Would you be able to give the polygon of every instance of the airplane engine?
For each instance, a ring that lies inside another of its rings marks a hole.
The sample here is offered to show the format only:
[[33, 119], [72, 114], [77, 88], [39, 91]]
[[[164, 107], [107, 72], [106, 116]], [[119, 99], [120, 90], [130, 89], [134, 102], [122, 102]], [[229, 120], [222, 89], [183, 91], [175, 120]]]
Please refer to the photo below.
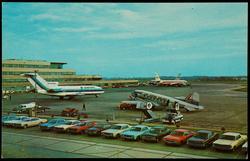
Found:
[[151, 102], [147, 102], [146, 107], [148, 110], [152, 109], [153, 105]]

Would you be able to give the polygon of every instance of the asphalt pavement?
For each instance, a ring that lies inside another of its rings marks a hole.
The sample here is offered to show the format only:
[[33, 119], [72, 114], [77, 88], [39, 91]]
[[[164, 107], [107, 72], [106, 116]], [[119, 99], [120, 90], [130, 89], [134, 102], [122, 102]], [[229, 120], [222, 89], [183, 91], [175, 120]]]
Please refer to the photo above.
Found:
[[38, 136], [25, 134], [21, 134], [10, 132], [2, 132], [2, 157], [5, 158], [183, 158], [210, 159], [213, 157], [206, 157], [202, 156], [179, 153], [170, 152], [155, 150], [150, 150], [143, 148], [136, 148], [125, 146], [97, 143], [86, 141], [81, 141], [66, 139], [50, 137]]

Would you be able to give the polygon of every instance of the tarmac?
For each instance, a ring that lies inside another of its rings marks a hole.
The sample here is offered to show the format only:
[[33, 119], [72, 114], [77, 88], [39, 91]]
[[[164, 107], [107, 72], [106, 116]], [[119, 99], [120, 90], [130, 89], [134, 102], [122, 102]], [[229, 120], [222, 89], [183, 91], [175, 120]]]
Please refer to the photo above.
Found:
[[[21, 134], [9, 132], [2, 132], [2, 158], [183, 158], [188, 159], [186, 158], [205, 159], [216, 159], [216, 158], [194, 155], [179, 153], [170, 152], [155, 150], [150, 150], [143, 148], [136, 148], [125, 146], [105, 144], [85, 141], [81, 141], [66, 139], [50, 137], [38, 136], [25, 134]], [[16, 153], [11, 152], [14, 148]]]

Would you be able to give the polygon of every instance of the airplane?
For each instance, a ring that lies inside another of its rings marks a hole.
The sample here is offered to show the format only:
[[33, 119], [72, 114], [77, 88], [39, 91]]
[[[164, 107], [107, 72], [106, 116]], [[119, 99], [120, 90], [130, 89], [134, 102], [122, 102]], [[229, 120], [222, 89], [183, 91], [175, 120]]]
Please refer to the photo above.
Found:
[[87, 95], [94, 95], [97, 97], [99, 96], [97, 95], [104, 93], [104, 90], [100, 87], [91, 85], [85, 86], [61, 86], [57, 85], [60, 83], [56, 82], [48, 82], [36, 73], [25, 73], [20, 75], [26, 77], [38, 93], [46, 95], [60, 97], [58, 98], [62, 99], [65, 97], [69, 97], [70, 100], [76, 96]]
[[146, 107], [149, 111], [151, 109], [155, 109], [159, 106], [164, 106], [166, 107], [171, 106], [175, 108], [177, 110], [179, 110], [180, 107], [185, 109], [187, 111], [191, 111], [200, 110], [204, 109], [204, 107], [199, 105], [199, 94], [195, 92], [194, 93], [187, 96], [186, 98], [182, 97], [172, 97], [159, 94], [143, 90], [135, 90], [134, 93], [133, 91], [129, 97], [129, 98], [133, 100], [140, 100], [146, 102]]
[[149, 82], [150, 85], [161, 86], [186, 86], [191, 85], [185, 80], [180, 80], [180, 75], [179, 73], [175, 80], [161, 80], [159, 75], [158, 73], [154, 73], [157, 75], [155, 75], [155, 79], [150, 81]]

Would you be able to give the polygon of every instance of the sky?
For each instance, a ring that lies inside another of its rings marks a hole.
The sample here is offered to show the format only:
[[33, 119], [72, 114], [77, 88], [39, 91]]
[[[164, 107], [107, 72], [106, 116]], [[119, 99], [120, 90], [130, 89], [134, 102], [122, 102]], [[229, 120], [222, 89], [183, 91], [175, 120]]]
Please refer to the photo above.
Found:
[[96, 74], [106, 77], [153, 77], [156, 72], [163, 76], [176, 76], [179, 72], [183, 76], [230, 76], [247, 75], [247, 27], [248, 12], [247, 3], [36, 3], [18, 3], [2, 2], [2, 59], [16, 59], [43, 60], [61, 62], [67, 62], [64, 68], [71, 69], [75, 69], [77, 74]]

